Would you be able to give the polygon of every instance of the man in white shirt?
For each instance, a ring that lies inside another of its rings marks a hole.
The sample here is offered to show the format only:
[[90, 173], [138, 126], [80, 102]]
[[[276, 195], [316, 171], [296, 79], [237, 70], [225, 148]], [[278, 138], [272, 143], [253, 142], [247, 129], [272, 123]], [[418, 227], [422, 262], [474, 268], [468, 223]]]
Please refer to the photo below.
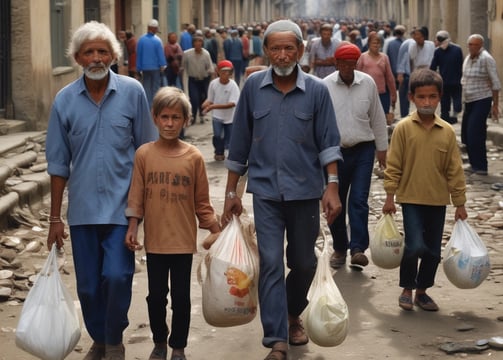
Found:
[[[333, 239], [334, 252], [330, 261], [332, 267], [337, 268], [345, 265], [348, 247], [350, 249], [351, 265], [364, 266], [368, 265], [368, 259], [364, 253], [369, 244], [368, 221], [369, 208], [368, 203], [368, 198], [374, 162], [376, 154], [380, 166], [384, 169], [388, 142], [385, 114], [380, 102], [377, 86], [371, 76], [360, 71], [355, 70], [357, 61], [361, 54], [359, 49], [355, 44], [342, 43], [335, 52], [335, 60], [338, 70], [323, 79], [328, 87], [336, 115], [337, 123], [341, 138], [341, 149], [344, 161], [338, 161], [339, 189], [339, 196], [342, 203], [342, 212], [330, 226]], [[351, 239], [349, 240], [346, 223], [346, 213], [348, 213]]]

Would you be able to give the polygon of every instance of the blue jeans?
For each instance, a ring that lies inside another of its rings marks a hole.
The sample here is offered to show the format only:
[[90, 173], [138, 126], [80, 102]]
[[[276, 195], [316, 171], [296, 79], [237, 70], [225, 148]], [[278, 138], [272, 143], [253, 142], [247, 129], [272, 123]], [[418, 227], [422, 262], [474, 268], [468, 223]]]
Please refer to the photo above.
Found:
[[221, 119], [213, 118], [212, 122], [213, 128], [213, 144], [215, 151], [215, 155], [223, 155], [225, 150], [229, 146], [231, 133], [232, 129], [232, 123], [226, 124], [223, 123]]
[[390, 93], [389, 91], [384, 92], [386, 93], [379, 94], [380, 101], [383, 108], [385, 114], [389, 113], [391, 104], [391, 100]]
[[[446, 206], [434, 206], [410, 204], [403, 203], [402, 206], [405, 246], [402, 260], [400, 266], [400, 279], [399, 283], [400, 287], [407, 289], [426, 289], [433, 286], [437, 269], [441, 259], [441, 246], [446, 210]], [[418, 269], [418, 263], [420, 257], [422, 259]]]
[[487, 119], [491, 110], [492, 98], [491, 97], [480, 100], [466, 103], [462, 119], [461, 139], [466, 146], [466, 148], [470, 164], [474, 171], [487, 171], [488, 167], [486, 143], [487, 133]]
[[[333, 246], [336, 251], [345, 253], [349, 247], [351, 252], [356, 249], [363, 251], [367, 249], [369, 244], [368, 221], [369, 208], [368, 203], [368, 199], [375, 156], [375, 145], [373, 141], [358, 144], [350, 148], [341, 148], [344, 161], [338, 161], [339, 187], [339, 195], [342, 205], [342, 212], [330, 226], [331, 233], [333, 238]], [[349, 240], [346, 223], [346, 214], [348, 215], [351, 241]]]
[[[307, 294], [315, 272], [317, 261], [314, 251], [315, 242], [319, 232], [320, 223], [319, 210], [319, 199], [296, 201], [289, 201], [279, 202], [261, 199], [254, 195], [253, 199], [254, 217], [256, 228], [260, 262], [259, 287], [259, 295], [260, 313], [264, 336], [262, 342], [264, 346], [271, 347], [277, 341], [287, 342], [288, 336], [288, 315], [296, 317], [300, 315], [307, 305]], [[290, 269], [285, 282], [284, 251], [285, 230], [287, 239], [286, 256], [286, 265]]]
[[191, 288], [191, 271], [193, 256], [192, 254], [157, 254], [147, 253], [148, 291], [147, 302], [149, 319], [154, 343], [163, 343], [167, 342], [169, 331], [166, 321], [167, 312], [166, 308], [168, 303], [167, 296], [170, 290], [169, 283], [171, 287], [171, 307], [172, 311], [171, 324], [171, 332], [168, 343], [171, 348], [185, 348], [187, 345], [187, 340], [189, 332], [191, 313], [190, 286]]
[[144, 70], [142, 73], [142, 82], [147, 98], [150, 108], [152, 105], [153, 99], [155, 95], [159, 89], [161, 84], [161, 75], [160, 70]]
[[403, 80], [402, 84], [399, 88], [398, 90], [399, 94], [400, 110], [400, 114], [401, 118], [406, 117], [409, 113], [409, 107], [410, 105], [408, 97], [409, 85], [409, 77], [408, 73], [403, 75]]
[[124, 329], [129, 325], [127, 313], [128, 313], [132, 294], [131, 286], [135, 267], [134, 254], [123, 245], [128, 226], [120, 225], [80, 225], [70, 227], [73, 256], [77, 283], [77, 291], [80, 302], [84, 320], [87, 330], [94, 342], [115, 345], [122, 343]]

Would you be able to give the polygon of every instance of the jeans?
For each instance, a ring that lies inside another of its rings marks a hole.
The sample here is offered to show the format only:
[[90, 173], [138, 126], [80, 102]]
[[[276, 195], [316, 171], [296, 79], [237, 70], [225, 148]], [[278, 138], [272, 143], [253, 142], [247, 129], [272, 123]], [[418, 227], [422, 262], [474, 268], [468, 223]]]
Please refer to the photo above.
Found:
[[[356, 249], [363, 251], [367, 249], [369, 244], [368, 221], [369, 208], [368, 204], [368, 200], [375, 155], [375, 145], [373, 141], [358, 144], [350, 148], [341, 148], [344, 161], [338, 161], [339, 187], [339, 195], [342, 205], [342, 212], [330, 226], [331, 233], [333, 238], [333, 246], [335, 251], [346, 253], [349, 246], [351, 252]], [[346, 223], [346, 213], [348, 216], [351, 241], [349, 240]]]
[[[262, 342], [264, 346], [271, 347], [277, 341], [287, 342], [288, 336], [288, 315], [296, 317], [300, 315], [307, 305], [307, 294], [315, 272], [317, 261], [314, 251], [315, 242], [319, 232], [320, 223], [319, 206], [319, 199], [279, 202], [261, 199], [254, 195], [253, 200], [254, 216], [256, 227], [260, 263], [259, 286], [259, 297], [260, 313], [264, 336]], [[284, 248], [285, 230], [287, 239], [286, 254], [286, 265], [290, 269], [285, 282]]]
[[469, 162], [473, 171], [487, 171], [488, 167], [486, 143], [487, 133], [487, 119], [491, 110], [492, 98], [487, 98], [467, 103], [465, 103], [465, 108], [462, 119], [461, 139], [466, 146]]
[[80, 225], [70, 227], [73, 256], [77, 283], [77, 292], [81, 305], [84, 320], [88, 333], [95, 342], [113, 345], [122, 343], [124, 330], [129, 324], [127, 315], [131, 300], [132, 292], [131, 288], [135, 265], [134, 260], [134, 253], [128, 250], [124, 245], [124, 241], [128, 226], [120, 225]]
[[401, 85], [398, 90], [399, 94], [400, 110], [400, 114], [401, 118], [406, 117], [409, 113], [409, 107], [410, 105], [408, 97], [409, 85], [409, 75], [404, 73], [403, 77], [403, 81]]
[[232, 130], [232, 123], [226, 124], [223, 123], [221, 119], [213, 118], [212, 122], [213, 126], [213, 144], [215, 151], [215, 155], [223, 155], [226, 148], [227, 150], [230, 142], [230, 138]]
[[195, 120], [198, 113], [198, 111], [200, 116], [202, 116], [202, 111], [201, 107], [202, 103], [206, 100], [207, 96], [207, 92], [209, 84], [210, 78], [208, 77], [204, 79], [200, 80], [189, 76], [188, 81], [189, 93], [189, 97], [192, 109], [192, 116]]
[[449, 123], [453, 123], [450, 118], [451, 98], [452, 100], [453, 109], [455, 113], [460, 113], [462, 110], [462, 101], [461, 103], [462, 95], [462, 89], [461, 84], [449, 85], [443, 84], [443, 91], [441, 99], [441, 118]]
[[143, 70], [142, 75], [142, 82], [147, 98], [150, 108], [152, 105], [153, 99], [155, 95], [159, 89], [161, 84], [161, 73], [159, 69], [155, 70]]
[[386, 93], [379, 94], [380, 101], [383, 108], [385, 114], [389, 113], [391, 104], [391, 100], [390, 93], [389, 91], [384, 92]]
[[[405, 246], [403, 255], [400, 266], [400, 279], [399, 283], [400, 287], [407, 289], [426, 289], [433, 286], [436, 272], [441, 259], [441, 246], [446, 210], [446, 206], [434, 206], [410, 204], [403, 203], [402, 206]], [[421, 261], [418, 270], [418, 261], [421, 257]]]
[[171, 326], [172, 330], [168, 343], [170, 347], [179, 349], [187, 347], [187, 340], [189, 331], [191, 312], [190, 287], [191, 287], [191, 270], [193, 258], [193, 254], [157, 254], [147, 253], [148, 297], [147, 295], [148, 314], [154, 343], [163, 343], [167, 342], [169, 331], [166, 321], [167, 312], [166, 308], [168, 303], [167, 296], [170, 289], [168, 283], [168, 279], [171, 286], [171, 303], [172, 315]]

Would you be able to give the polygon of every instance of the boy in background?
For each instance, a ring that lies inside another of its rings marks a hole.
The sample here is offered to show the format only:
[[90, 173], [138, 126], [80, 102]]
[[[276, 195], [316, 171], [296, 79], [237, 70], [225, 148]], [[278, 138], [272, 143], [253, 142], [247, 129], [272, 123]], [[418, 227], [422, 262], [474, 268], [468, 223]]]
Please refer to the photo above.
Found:
[[212, 110], [213, 138], [213, 144], [215, 151], [214, 160], [221, 161], [225, 160], [224, 150], [228, 149], [232, 127], [232, 123], [234, 115], [235, 107], [239, 99], [240, 91], [236, 82], [231, 78], [233, 71], [233, 63], [227, 60], [221, 60], [217, 66], [217, 70], [219, 77], [211, 81], [208, 91], [208, 97], [202, 106], [204, 114]]
[[[439, 74], [429, 69], [423, 68], [413, 72], [410, 77], [410, 85], [409, 100], [415, 104], [417, 110], [400, 121], [394, 129], [387, 155], [386, 168], [384, 172], [384, 188], [387, 194], [386, 200], [382, 210], [384, 214], [396, 212], [395, 200], [401, 204], [403, 215], [403, 225], [405, 236], [405, 247], [400, 267], [400, 287], [404, 288], [399, 298], [399, 306], [405, 310], [413, 310], [413, 304], [427, 311], [438, 311], [438, 306], [431, 297], [426, 294], [426, 290], [433, 286], [437, 269], [441, 259], [441, 247], [442, 235], [445, 222], [446, 206], [451, 202], [456, 207], [455, 220], [467, 218], [467, 213], [464, 205], [466, 201], [466, 187], [462, 161], [457, 143], [455, 132], [451, 125], [434, 114], [440, 101], [442, 92], [442, 79]], [[416, 289], [414, 303], [412, 295], [413, 289]], [[417, 262], [421, 258], [419, 269]]]

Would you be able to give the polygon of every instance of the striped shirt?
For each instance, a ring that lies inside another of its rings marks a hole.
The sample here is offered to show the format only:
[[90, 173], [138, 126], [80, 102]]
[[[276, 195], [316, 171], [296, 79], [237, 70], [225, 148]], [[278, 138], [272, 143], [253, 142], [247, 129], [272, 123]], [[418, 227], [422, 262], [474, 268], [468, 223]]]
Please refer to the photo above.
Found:
[[478, 56], [472, 59], [469, 54], [465, 59], [463, 65], [463, 75], [461, 81], [463, 88], [463, 96], [465, 102], [471, 102], [487, 98], [492, 97], [492, 91], [499, 91], [501, 88], [501, 84], [498, 76], [495, 59], [484, 49], [482, 49]]

